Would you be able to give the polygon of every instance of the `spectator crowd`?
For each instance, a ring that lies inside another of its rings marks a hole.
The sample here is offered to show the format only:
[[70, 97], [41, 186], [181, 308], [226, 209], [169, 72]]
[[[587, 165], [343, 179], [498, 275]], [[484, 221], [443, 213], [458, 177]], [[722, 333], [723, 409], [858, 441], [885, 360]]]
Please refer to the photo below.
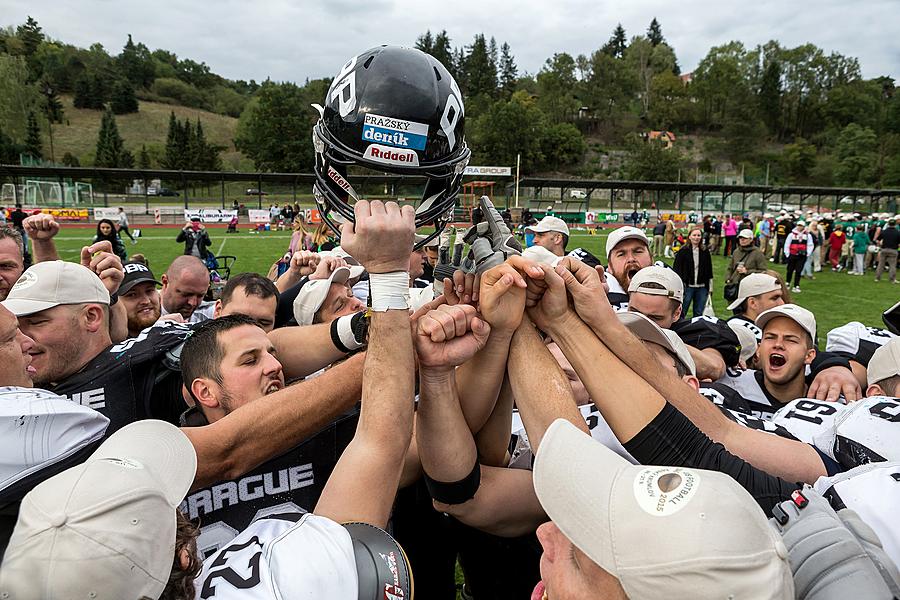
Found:
[[[0, 427], [0, 598], [281, 598], [378, 599], [456, 598], [456, 563], [461, 567], [463, 598], [591, 599], [596, 598], [899, 598], [900, 589], [900, 371], [900, 303], [890, 289], [883, 295], [883, 327], [852, 321], [825, 333], [811, 312], [789, 300], [824, 265], [896, 280], [898, 231], [895, 218], [783, 214], [752, 219], [706, 217], [683, 233], [671, 222], [658, 222], [648, 237], [640, 217], [609, 232], [601, 256], [571, 245], [568, 224], [553, 214], [525, 225], [526, 248], [486, 197], [471, 228], [447, 226], [467, 159], [461, 97], [450, 73], [428, 54], [386, 45], [352, 58], [333, 81], [313, 134], [317, 201], [326, 223], [317, 229], [273, 204], [271, 218], [293, 223], [289, 248], [266, 275], [236, 272], [210, 301], [209, 235], [197, 220], [177, 234], [185, 252], [156, 275], [142, 255], [128, 257], [118, 234], [128, 223], [103, 220], [76, 262], [60, 260], [54, 240], [61, 227], [50, 214], [37, 214], [0, 229]], [[346, 167], [349, 163], [425, 176], [426, 190], [418, 206], [357, 198]], [[727, 320], [710, 314], [714, 254], [730, 256], [722, 291], [730, 301]], [[787, 262], [787, 278], [770, 269], [770, 263]]]

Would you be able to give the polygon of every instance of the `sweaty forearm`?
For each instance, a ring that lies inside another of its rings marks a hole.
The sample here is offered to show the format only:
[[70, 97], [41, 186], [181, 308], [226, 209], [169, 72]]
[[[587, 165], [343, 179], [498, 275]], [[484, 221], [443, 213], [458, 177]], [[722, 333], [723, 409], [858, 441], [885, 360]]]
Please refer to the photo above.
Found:
[[181, 429], [192, 441], [198, 456], [198, 466], [194, 484], [195, 489], [240, 476], [266, 461], [287, 451], [322, 429], [342, 414], [352, 409], [359, 400], [361, 392], [363, 355], [351, 358], [312, 380], [302, 382], [244, 405], [214, 423], [201, 427]]
[[482, 465], [505, 467], [508, 463], [508, 453], [512, 423], [512, 411], [514, 403], [511, 386], [508, 377], [504, 377], [500, 392], [491, 414], [480, 431], [474, 435], [480, 461]]

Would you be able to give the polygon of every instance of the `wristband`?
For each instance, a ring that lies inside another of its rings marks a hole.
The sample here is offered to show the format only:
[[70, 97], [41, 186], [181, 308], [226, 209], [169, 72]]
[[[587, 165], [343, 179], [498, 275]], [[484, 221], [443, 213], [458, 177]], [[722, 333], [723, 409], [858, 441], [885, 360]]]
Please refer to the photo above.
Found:
[[369, 304], [373, 312], [384, 312], [390, 310], [409, 310], [410, 306], [409, 281], [409, 273], [404, 271], [398, 271], [389, 273], [369, 274]]
[[108, 306], [113, 306], [117, 303], [119, 298], [117, 292], [113, 292], [115, 293], [110, 294], [110, 302]]
[[424, 476], [424, 480], [429, 493], [433, 499], [439, 502], [452, 505], [464, 503], [474, 497], [480, 485], [480, 465], [476, 457], [476, 461], [471, 472], [462, 480], [455, 482], [439, 482], [429, 477], [427, 473]]
[[346, 353], [352, 352], [361, 348], [366, 344], [367, 333], [368, 329], [368, 321], [365, 311], [351, 315], [347, 315], [332, 321], [331, 328], [331, 339], [336, 348]]

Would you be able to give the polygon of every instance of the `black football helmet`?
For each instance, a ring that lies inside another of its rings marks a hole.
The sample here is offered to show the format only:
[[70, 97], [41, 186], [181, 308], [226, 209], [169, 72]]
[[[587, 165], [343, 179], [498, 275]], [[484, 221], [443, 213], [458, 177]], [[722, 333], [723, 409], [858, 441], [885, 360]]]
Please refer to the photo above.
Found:
[[366, 51], [345, 63], [328, 90], [323, 107], [317, 106], [321, 117], [313, 129], [313, 141], [316, 157], [314, 172], [316, 177], [313, 192], [323, 220], [339, 234], [336, 221], [354, 220], [353, 203], [360, 198], [349, 181], [348, 166], [355, 165], [377, 171], [423, 176], [426, 182], [422, 198], [416, 209], [416, 226], [435, 225], [435, 232], [415, 245], [420, 247], [438, 235], [450, 219], [470, 152], [464, 138], [464, 116], [463, 99], [458, 86], [446, 68], [432, 56], [418, 50], [391, 46], [380, 46]]

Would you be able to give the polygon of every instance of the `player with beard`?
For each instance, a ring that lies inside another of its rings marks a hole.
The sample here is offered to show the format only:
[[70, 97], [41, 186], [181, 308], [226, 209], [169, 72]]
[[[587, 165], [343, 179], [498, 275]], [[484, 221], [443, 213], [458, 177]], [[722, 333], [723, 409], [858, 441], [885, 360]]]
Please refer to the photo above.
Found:
[[628, 306], [628, 297], [627, 293], [633, 276], [640, 270], [651, 265], [653, 261], [648, 239], [642, 230], [635, 227], [627, 226], [613, 230], [606, 239], [607, 272], [614, 277], [607, 280], [609, 287], [608, 296], [614, 308], [623, 309]]
[[123, 265], [125, 276], [117, 292], [121, 303], [125, 306], [127, 315], [128, 333], [129, 338], [137, 337], [143, 330], [151, 326], [159, 320], [161, 312], [160, 307], [160, 297], [156, 287], [161, 284], [155, 278], [151, 270], [144, 263], [134, 262], [128, 262]]

